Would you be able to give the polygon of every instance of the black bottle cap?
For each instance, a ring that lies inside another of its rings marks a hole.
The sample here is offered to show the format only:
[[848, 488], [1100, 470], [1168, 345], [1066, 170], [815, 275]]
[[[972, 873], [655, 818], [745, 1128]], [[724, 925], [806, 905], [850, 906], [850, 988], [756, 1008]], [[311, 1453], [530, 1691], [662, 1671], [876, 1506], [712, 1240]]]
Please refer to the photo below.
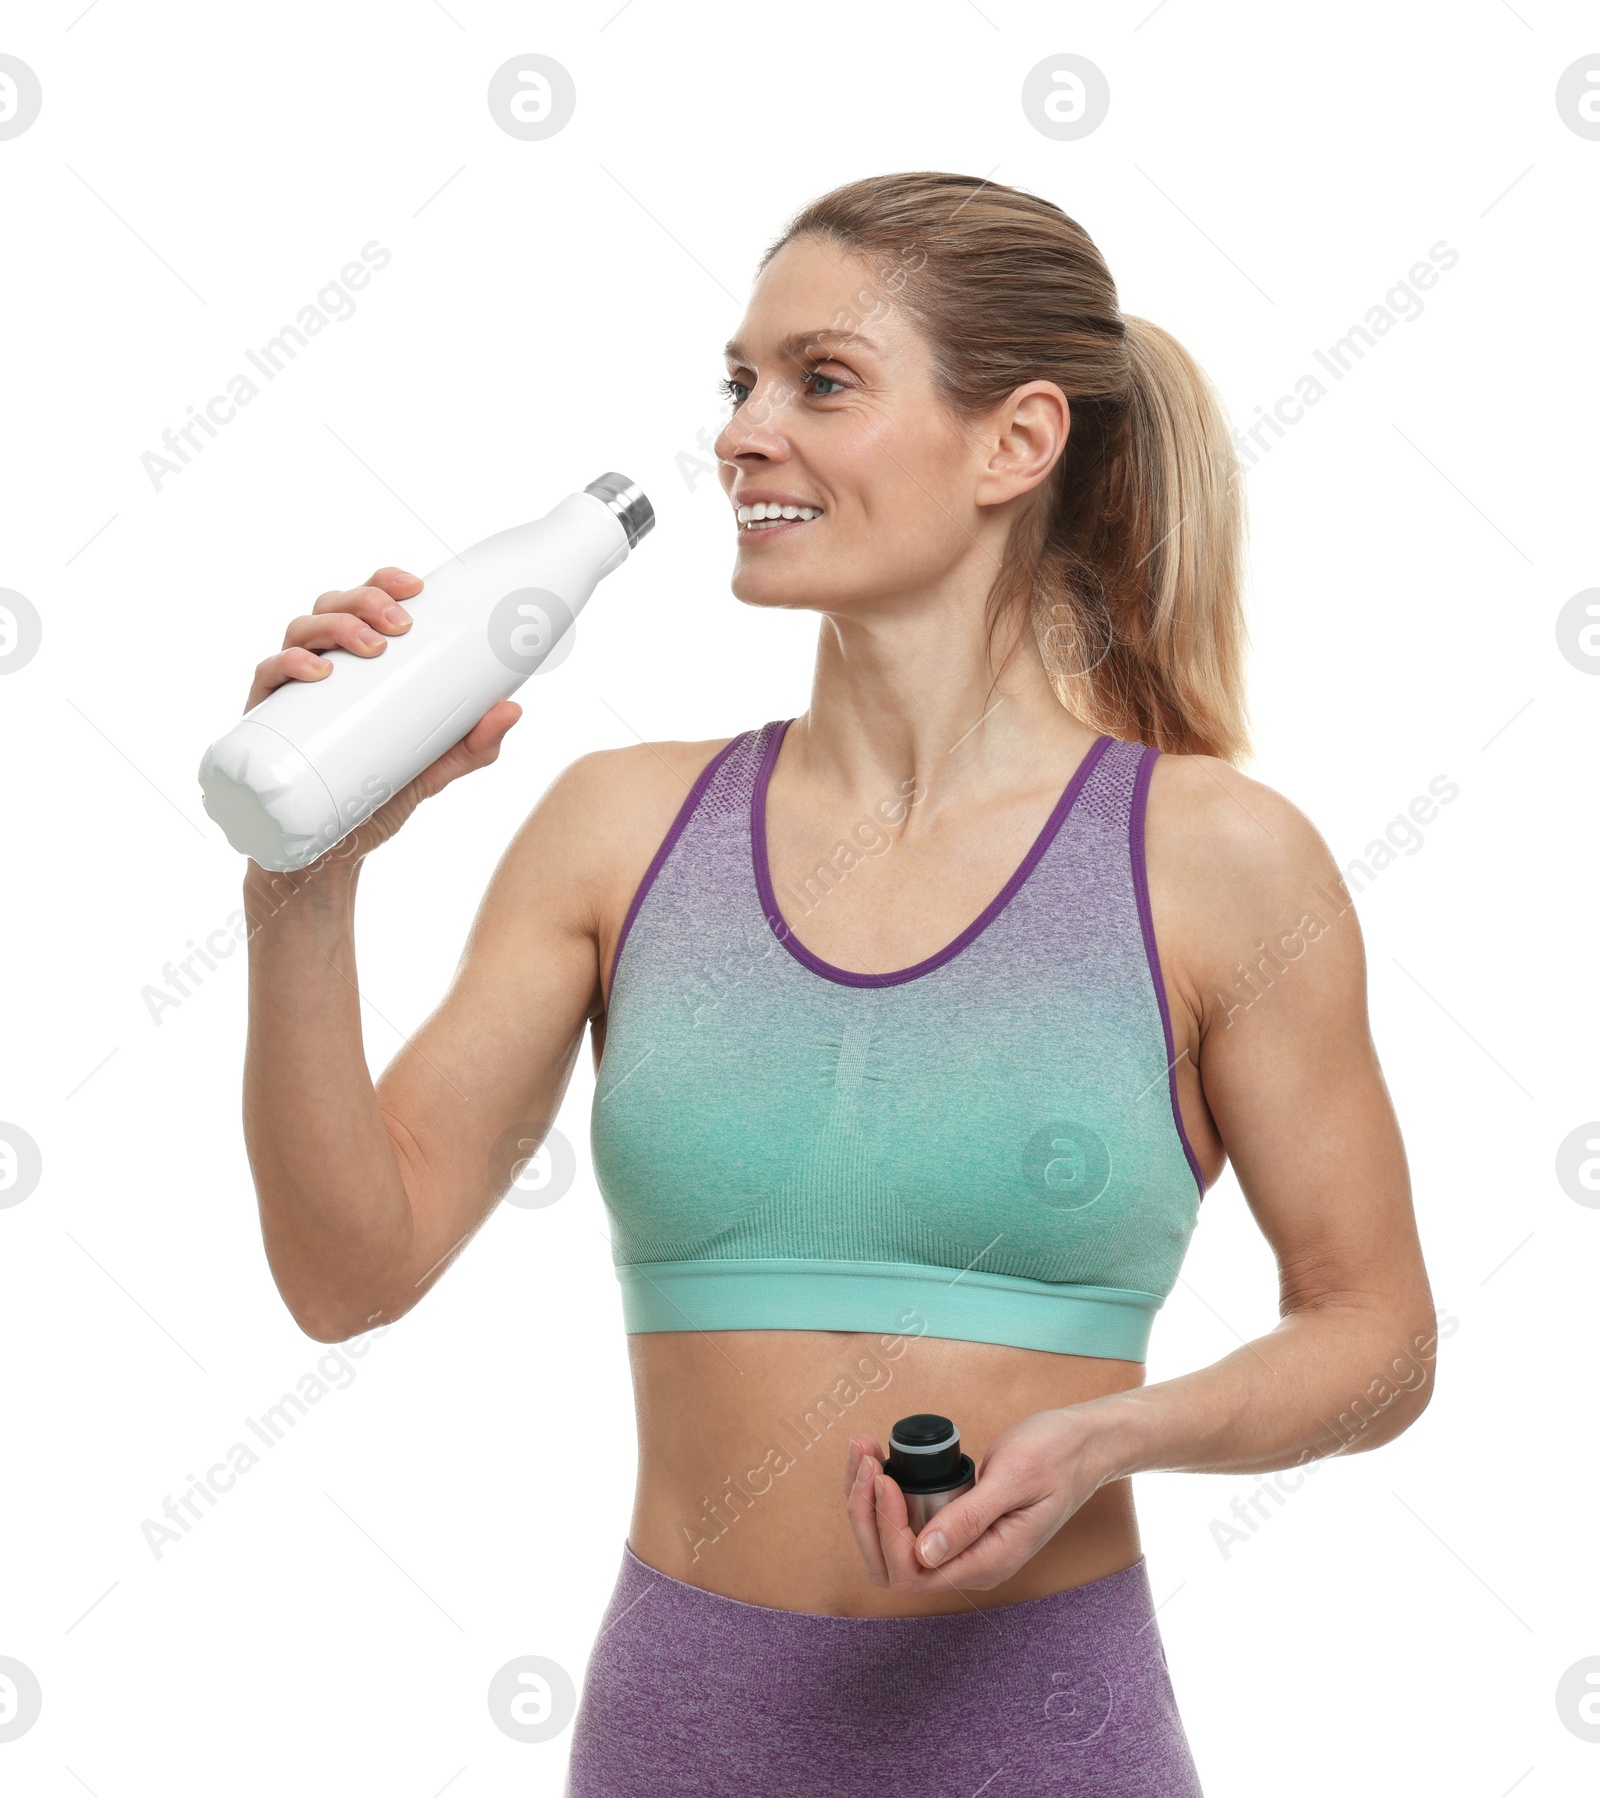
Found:
[[959, 1484], [969, 1475], [973, 1463], [961, 1452], [959, 1434], [949, 1417], [923, 1413], [901, 1419], [891, 1430], [885, 1471], [906, 1491], [933, 1492]]

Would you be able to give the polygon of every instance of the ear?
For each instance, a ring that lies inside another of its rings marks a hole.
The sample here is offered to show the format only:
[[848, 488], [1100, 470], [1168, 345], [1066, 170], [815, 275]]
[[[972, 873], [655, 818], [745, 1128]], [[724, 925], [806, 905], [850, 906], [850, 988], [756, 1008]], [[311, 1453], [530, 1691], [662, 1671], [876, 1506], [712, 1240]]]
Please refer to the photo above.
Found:
[[974, 497], [978, 505], [1002, 505], [1032, 490], [1046, 478], [1066, 447], [1071, 425], [1070, 404], [1061, 388], [1052, 382], [1040, 380], [1020, 385], [992, 415], [982, 444], [986, 452]]

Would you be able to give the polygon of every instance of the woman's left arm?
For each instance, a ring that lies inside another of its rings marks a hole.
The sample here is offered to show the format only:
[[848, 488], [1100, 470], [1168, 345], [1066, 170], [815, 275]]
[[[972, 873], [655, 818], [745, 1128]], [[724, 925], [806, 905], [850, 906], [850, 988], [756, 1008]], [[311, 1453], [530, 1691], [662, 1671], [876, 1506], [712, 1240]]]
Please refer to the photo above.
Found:
[[896, 1590], [991, 1589], [1009, 1579], [1100, 1486], [1146, 1469], [1257, 1473], [1381, 1445], [1413, 1423], [1431, 1397], [1436, 1336], [1434, 1307], [1416, 1229], [1403, 1145], [1367, 1024], [1364, 953], [1351, 899], [1325, 843], [1302, 813], [1279, 795], [1209, 757], [1161, 757], [1152, 784], [1147, 835], [1153, 906], [1177, 1042], [1198, 1064], [1205, 1100], [1250, 1208], [1278, 1260], [1280, 1324], [1198, 1372], [1022, 1419], [992, 1442], [973, 1488], [916, 1535], [907, 1527], [903, 1499], [866, 1438], [851, 1446], [849, 1512], [871, 1572], [877, 1545], [886, 1583]]

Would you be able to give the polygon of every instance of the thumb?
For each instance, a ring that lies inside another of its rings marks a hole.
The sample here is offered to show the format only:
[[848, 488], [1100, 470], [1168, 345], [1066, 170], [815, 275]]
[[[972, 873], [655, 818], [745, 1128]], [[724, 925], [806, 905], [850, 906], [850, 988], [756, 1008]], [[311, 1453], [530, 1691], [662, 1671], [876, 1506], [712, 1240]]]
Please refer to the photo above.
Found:
[[1019, 1495], [1012, 1484], [994, 1472], [980, 1477], [971, 1489], [939, 1510], [920, 1533], [916, 1546], [917, 1557], [923, 1565], [931, 1567], [941, 1565], [976, 1542], [995, 1521], [1016, 1507]]
[[465, 736], [444, 752], [417, 777], [418, 795], [430, 797], [461, 776], [493, 763], [497, 759], [503, 738], [522, 715], [522, 708], [512, 700], [497, 701]]
[[522, 716], [522, 707], [516, 702], [508, 699], [499, 701], [483, 716], [462, 741], [474, 756], [492, 762], [504, 737]]

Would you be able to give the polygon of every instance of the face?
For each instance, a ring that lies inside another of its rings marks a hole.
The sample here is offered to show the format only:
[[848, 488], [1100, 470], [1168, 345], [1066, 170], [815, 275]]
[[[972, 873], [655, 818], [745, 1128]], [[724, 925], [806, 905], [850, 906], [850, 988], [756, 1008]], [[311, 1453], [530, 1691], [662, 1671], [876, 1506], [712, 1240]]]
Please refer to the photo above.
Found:
[[732, 415], [715, 443], [720, 479], [732, 507], [798, 508], [814, 517], [738, 524], [733, 592], [743, 602], [847, 614], [924, 605], [931, 590], [972, 575], [986, 592], [997, 570], [1009, 504], [1043, 479], [1065, 441], [1066, 411], [1060, 390], [1042, 382], [1020, 388], [994, 417], [961, 428], [933, 391], [928, 345], [896, 295], [902, 282], [916, 280], [889, 257], [864, 260], [818, 238], [794, 238], [761, 272], [726, 361]]

